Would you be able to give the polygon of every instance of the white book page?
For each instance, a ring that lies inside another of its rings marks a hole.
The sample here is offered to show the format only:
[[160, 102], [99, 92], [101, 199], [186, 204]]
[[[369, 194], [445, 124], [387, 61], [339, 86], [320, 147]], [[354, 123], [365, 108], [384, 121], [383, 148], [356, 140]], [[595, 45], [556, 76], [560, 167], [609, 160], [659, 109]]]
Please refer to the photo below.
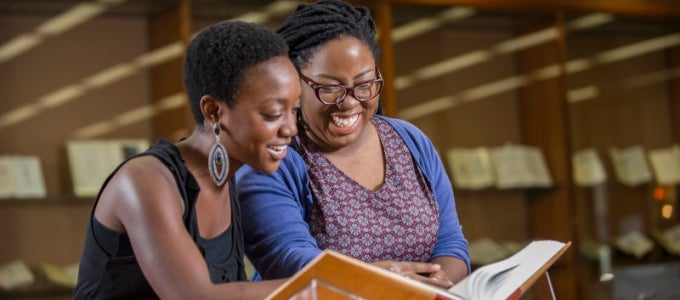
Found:
[[615, 172], [619, 181], [624, 184], [631, 186], [634, 186], [651, 181], [652, 177], [652, 174], [646, 160], [645, 152], [642, 146], [638, 145], [623, 149], [613, 148], [615, 147], [610, 148], [610, 153]]
[[497, 299], [492, 296], [502, 288], [508, 277], [512, 275], [512, 271], [518, 267], [521, 262], [514, 257], [511, 257], [503, 261], [480, 268], [478, 274], [480, 276], [473, 276], [470, 281], [469, 288], [472, 292], [472, 299]]
[[578, 151], [573, 154], [572, 158], [573, 178], [576, 185], [583, 187], [588, 187], [606, 183], [607, 175], [604, 166], [596, 150], [592, 148], [582, 150]]
[[469, 287], [470, 276], [467, 276], [452, 287], [448, 290], [449, 293], [460, 299], [471, 299]]
[[6, 290], [12, 289], [17, 287], [26, 286], [34, 283], [35, 279], [34, 275], [24, 261], [20, 260], [15, 260], [0, 266], [0, 287]]
[[495, 148], [490, 150], [490, 154], [495, 171], [496, 177], [496, 187], [500, 189], [517, 188], [526, 187], [530, 179], [531, 175], [528, 173], [524, 159], [518, 147], [514, 145], [507, 145]]
[[530, 175], [530, 180], [529, 182], [530, 186], [543, 187], [548, 187], [552, 186], [552, 179], [548, 170], [546, 161], [540, 148], [536, 147], [528, 147], [524, 146], [523, 149], [523, 153], [527, 168]]
[[74, 194], [80, 197], [91, 197], [96, 196], [103, 182], [107, 177], [123, 159], [123, 152], [114, 144], [104, 141], [75, 141], [68, 143], [67, 149], [73, 184]]
[[43, 174], [41, 167], [39, 158], [36, 156], [12, 156], [11, 159], [14, 167], [15, 183], [15, 194], [17, 198], [41, 198], [46, 196], [46, 192]]
[[538, 270], [556, 254], [565, 244], [560, 242], [547, 240], [545, 241], [534, 241], [511, 257], [511, 260], [515, 260], [520, 263], [511, 270], [506, 279], [497, 283], [499, 287], [494, 289], [495, 291], [489, 299], [506, 299], [511, 295]]
[[452, 178], [456, 187], [467, 189], [479, 189], [489, 187], [493, 185], [494, 179], [489, 155], [486, 149], [482, 147], [476, 148], [453, 148], [447, 151], [447, 158], [449, 163], [449, 167], [452, 172]]
[[669, 228], [662, 232], [662, 235], [665, 241], [665, 245], [668, 251], [675, 254], [680, 255], [680, 224], [679, 224]]
[[534, 241], [507, 259], [481, 267], [475, 271], [465, 279], [451, 288], [448, 292], [466, 299], [506, 299], [511, 295], [519, 288], [557, 253], [566, 245], [562, 242], [547, 240], [542, 241]]
[[120, 140], [100, 140], [70, 141], [67, 145], [67, 151], [73, 184], [74, 194], [81, 197], [95, 197], [104, 181], [117, 166], [127, 158], [133, 155], [144, 151], [149, 147], [149, 143], [145, 140], [141, 139], [122, 139]]
[[615, 242], [616, 247], [623, 252], [628, 254], [633, 255], [637, 258], [641, 258], [652, 250], [654, 245], [652, 240], [648, 238], [638, 231], [630, 231], [625, 234], [616, 237]]
[[0, 156], [0, 199], [11, 198], [16, 194], [15, 184], [14, 167], [11, 158], [8, 156]]
[[534, 147], [508, 144], [504, 146], [498, 147], [490, 150], [490, 154], [494, 168], [496, 172], [496, 186], [500, 189], [515, 188], [538, 187], [548, 187], [552, 185], [552, 180], [547, 167], [544, 157], [540, 148]]
[[648, 154], [656, 180], [659, 185], [674, 185], [680, 183], [680, 150], [676, 144], [675, 146], [650, 150]]
[[493, 290], [494, 284], [497, 288], [498, 282], [489, 282], [495, 276], [517, 267], [519, 262], [511, 258], [507, 258], [509, 259], [500, 261], [480, 267], [471, 274], [449, 289], [449, 292], [465, 299], [482, 299], [479, 291], [489, 290]]

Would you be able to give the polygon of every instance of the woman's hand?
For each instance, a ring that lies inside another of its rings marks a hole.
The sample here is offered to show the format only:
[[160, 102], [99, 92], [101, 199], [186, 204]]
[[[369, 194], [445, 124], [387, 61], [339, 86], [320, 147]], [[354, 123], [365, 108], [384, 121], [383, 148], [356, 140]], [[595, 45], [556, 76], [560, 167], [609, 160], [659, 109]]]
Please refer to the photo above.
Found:
[[379, 267], [420, 282], [442, 288], [450, 288], [453, 284], [442, 270], [439, 264], [416, 262], [381, 261], [372, 263], [374, 265]]
[[441, 270], [434, 272], [430, 273], [429, 278], [437, 282], [436, 286], [442, 287], [445, 288], [449, 288], [453, 286], [453, 285], [452, 281], [451, 281], [443, 270]]

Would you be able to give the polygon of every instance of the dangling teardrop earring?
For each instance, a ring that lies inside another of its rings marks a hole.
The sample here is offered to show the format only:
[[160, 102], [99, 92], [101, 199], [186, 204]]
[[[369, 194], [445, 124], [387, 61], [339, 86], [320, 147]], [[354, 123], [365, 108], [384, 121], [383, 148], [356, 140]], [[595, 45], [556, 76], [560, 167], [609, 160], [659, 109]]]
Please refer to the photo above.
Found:
[[211, 176], [213, 181], [217, 186], [221, 186], [225, 183], [229, 167], [229, 163], [228, 159], [227, 152], [224, 146], [220, 143], [219, 138], [221, 131], [219, 121], [213, 125], [213, 131], [215, 135], [216, 140], [214, 144], [211, 148], [208, 159], [208, 164], [210, 176]]

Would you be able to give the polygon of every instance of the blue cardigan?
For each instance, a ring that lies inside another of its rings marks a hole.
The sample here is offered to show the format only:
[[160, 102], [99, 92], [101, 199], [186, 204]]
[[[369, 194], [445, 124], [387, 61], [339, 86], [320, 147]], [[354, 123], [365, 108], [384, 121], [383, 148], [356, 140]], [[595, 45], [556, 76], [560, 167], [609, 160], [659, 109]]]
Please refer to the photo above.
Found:
[[[322, 252], [311, 234], [308, 223], [314, 200], [310, 188], [306, 166], [301, 156], [289, 146], [287, 154], [274, 174], [265, 174], [245, 165], [236, 172], [236, 188], [241, 208], [246, 254], [259, 274], [253, 280], [282, 278], [291, 276]], [[440, 226], [435, 247], [431, 259], [443, 256], [451, 256], [465, 261], [470, 272], [470, 262], [467, 242], [457, 215], [452, 187], [438, 154], [431, 142], [417, 127], [405, 121], [381, 116], [376, 116], [387, 121], [403, 139], [424, 175], [434, 195], [439, 207]]]

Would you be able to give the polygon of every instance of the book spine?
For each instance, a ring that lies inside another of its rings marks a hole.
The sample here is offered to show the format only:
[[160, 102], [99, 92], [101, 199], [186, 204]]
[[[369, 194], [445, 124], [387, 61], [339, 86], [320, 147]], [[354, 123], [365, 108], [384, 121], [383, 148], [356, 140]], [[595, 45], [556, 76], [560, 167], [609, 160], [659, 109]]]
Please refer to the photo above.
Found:
[[444, 294], [438, 293], [436, 293], [434, 300], [453, 300], [455, 299], [450, 296], [448, 296]]
[[517, 288], [510, 296], [508, 296], [507, 300], [517, 300], [521, 296], [522, 292], [521, 288]]

